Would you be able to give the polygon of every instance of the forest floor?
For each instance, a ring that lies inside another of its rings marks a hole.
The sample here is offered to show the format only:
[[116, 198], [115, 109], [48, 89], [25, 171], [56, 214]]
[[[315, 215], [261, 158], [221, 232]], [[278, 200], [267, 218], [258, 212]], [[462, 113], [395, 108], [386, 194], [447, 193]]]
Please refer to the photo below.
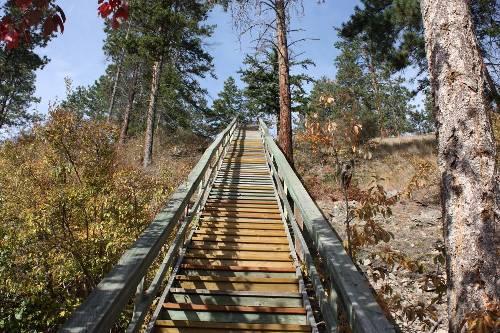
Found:
[[[436, 248], [442, 245], [442, 235], [441, 212], [439, 194], [439, 178], [432, 138], [426, 137], [422, 145], [391, 145], [390, 149], [380, 146], [376, 149], [372, 159], [358, 159], [356, 163], [352, 186], [361, 189], [366, 189], [373, 184], [374, 177], [378, 178], [377, 183], [382, 185], [388, 196], [405, 193], [411, 189], [411, 196], [402, 194], [397, 202], [391, 208], [393, 216], [381, 220], [383, 228], [395, 235], [389, 242], [363, 248], [357, 254], [357, 263], [379, 295], [386, 285], [390, 286], [393, 292], [384, 294], [383, 298], [387, 300], [399, 298], [401, 303], [396, 306], [392, 305], [390, 311], [392, 317], [401, 331], [410, 333], [427, 332], [434, 328], [434, 332], [446, 332], [447, 323], [446, 314], [446, 296], [434, 304], [432, 300], [438, 295], [432, 288], [423, 288], [423, 282], [426, 274], [432, 272], [444, 278], [444, 267], [433, 259], [441, 253]], [[310, 157], [314, 155], [299, 146], [295, 154], [296, 167], [310, 193], [341, 238], [346, 239], [345, 224], [345, 203], [338, 184], [333, 159], [323, 157], [319, 161]], [[388, 246], [394, 251], [422, 264], [423, 272], [412, 272], [403, 268], [397, 264], [393, 267], [371, 256]], [[385, 279], [375, 279], [373, 272], [382, 268], [385, 274]], [[354, 207], [357, 203], [355, 193], [351, 193], [349, 205]], [[425, 318], [419, 318], [420, 313]]]

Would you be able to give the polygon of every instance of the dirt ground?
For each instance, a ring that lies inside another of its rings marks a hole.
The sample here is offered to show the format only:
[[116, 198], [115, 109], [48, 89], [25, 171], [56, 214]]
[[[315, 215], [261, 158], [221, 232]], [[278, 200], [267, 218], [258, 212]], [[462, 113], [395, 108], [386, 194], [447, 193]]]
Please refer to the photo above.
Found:
[[[439, 196], [439, 175], [437, 169], [435, 153], [428, 149], [414, 149], [410, 152], [405, 148], [402, 152], [392, 146], [390, 152], [379, 151], [371, 160], [357, 159], [353, 180], [353, 187], [365, 189], [377, 178], [377, 183], [383, 185], [388, 197], [399, 194], [400, 198], [392, 208], [392, 216], [380, 220], [384, 228], [395, 235], [393, 240], [371, 247], [363, 248], [358, 254], [356, 262], [368, 278], [373, 287], [379, 294], [384, 285], [389, 285], [393, 291], [393, 295], [400, 295], [402, 299], [401, 306], [390, 311], [393, 318], [401, 332], [415, 333], [420, 332], [447, 332], [446, 305], [446, 296], [440, 301], [433, 304], [432, 300], [437, 295], [435, 290], [423, 288], [423, 279], [426, 273], [433, 272], [444, 278], [444, 267], [433, 259], [441, 253], [436, 248], [442, 245], [442, 235], [441, 212]], [[296, 155], [296, 167], [308, 190], [340, 236], [345, 240], [345, 205], [340, 191], [333, 161], [323, 156], [317, 164], [308, 151], [298, 149]], [[423, 267], [423, 273], [411, 272], [396, 265], [392, 268], [387, 266], [385, 279], [374, 281], [373, 274], [375, 267], [380, 268], [381, 261], [370, 256], [388, 244], [393, 250], [421, 263]], [[417, 310], [425, 308], [434, 311], [434, 318], [427, 317], [426, 323], [418, 318], [409, 318], [403, 314], [403, 308], [412, 307]], [[350, 198], [350, 206], [356, 206], [355, 195]], [[410, 188], [411, 196], [407, 195]]]

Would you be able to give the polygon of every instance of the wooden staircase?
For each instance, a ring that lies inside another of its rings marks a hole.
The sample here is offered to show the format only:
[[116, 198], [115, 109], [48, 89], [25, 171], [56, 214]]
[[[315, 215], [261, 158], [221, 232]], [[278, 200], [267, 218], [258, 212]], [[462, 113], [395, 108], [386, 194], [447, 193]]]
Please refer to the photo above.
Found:
[[256, 130], [241, 129], [231, 143], [200, 216], [200, 222], [178, 263], [155, 312], [150, 327], [153, 332], [202, 332], [310, 332], [316, 330], [301, 275], [284, 222], [269, 169], [260, 133]]

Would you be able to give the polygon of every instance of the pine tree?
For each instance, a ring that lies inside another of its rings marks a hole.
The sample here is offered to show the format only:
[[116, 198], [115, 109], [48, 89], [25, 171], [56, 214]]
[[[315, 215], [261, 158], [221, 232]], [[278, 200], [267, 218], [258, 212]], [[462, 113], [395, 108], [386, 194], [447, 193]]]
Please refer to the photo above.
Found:
[[[240, 69], [241, 79], [246, 85], [244, 90], [244, 94], [247, 99], [249, 117], [253, 119], [261, 117], [277, 117], [279, 122], [280, 113], [279, 102], [279, 82], [278, 57], [276, 48], [272, 48], [271, 50], [253, 55], [247, 55], [244, 60], [245, 68]], [[290, 74], [292, 106], [292, 112], [303, 112], [308, 102], [307, 92], [305, 90], [305, 84], [311, 83], [314, 80], [308, 75], [303, 73], [297, 74]], [[290, 64], [292, 72], [294, 67], [301, 67], [304, 71], [315, 64], [309, 59], [303, 60], [292, 60]]]
[[[372, 54], [376, 55], [379, 61], [384, 61], [398, 70], [411, 66], [417, 66], [421, 73], [427, 73], [427, 63], [425, 55], [424, 34], [420, 4], [420, 0], [362, 0], [363, 7], [356, 7], [354, 13], [347, 22], [342, 25], [340, 32], [343, 37], [350, 39], [361, 38], [369, 43]], [[485, 74], [487, 78], [489, 94], [499, 103], [500, 99], [497, 89], [500, 83], [500, 3], [496, 0], [479, 0], [471, 2], [471, 12], [480, 51], [486, 62], [487, 70]], [[426, 77], [421, 80], [420, 90], [429, 85]]]
[[211, 110], [207, 116], [207, 121], [210, 133], [214, 134], [219, 132], [227, 126], [231, 122], [234, 117], [238, 117], [240, 121], [246, 121], [246, 105], [242, 91], [237, 86], [234, 78], [230, 76], [224, 83], [223, 91], [219, 92], [218, 97], [213, 103]]
[[[41, 69], [48, 63], [49, 59], [36, 54], [35, 49], [45, 47], [50, 36], [43, 36], [41, 25], [37, 25], [30, 28], [28, 32], [32, 37], [29, 43], [23, 40], [16, 41], [17, 47], [10, 48], [0, 40], [0, 129], [13, 126], [20, 126], [26, 124], [37, 117], [30, 109], [34, 103], [40, 102], [35, 96], [35, 83], [36, 77], [35, 72]], [[22, 15], [15, 5], [14, 1], [6, 1], [1, 6], [0, 11], [4, 16], [12, 15], [11, 19], [19, 19]]]
[[140, 24], [141, 34], [137, 40], [140, 50], [151, 62], [151, 81], [149, 91], [149, 103], [147, 111], [143, 163], [144, 167], [148, 166], [152, 161], [154, 131], [157, 123], [158, 92], [162, 90], [162, 73], [164, 68], [179, 70], [180, 82], [185, 81], [184, 76], [202, 76], [212, 69], [211, 62], [212, 58], [204, 51], [201, 38], [211, 36], [212, 28], [202, 23], [206, 18], [210, 7], [195, 0], [183, 1], [178, 0], [146, 2], [142, 0], [134, 2], [133, 18]]

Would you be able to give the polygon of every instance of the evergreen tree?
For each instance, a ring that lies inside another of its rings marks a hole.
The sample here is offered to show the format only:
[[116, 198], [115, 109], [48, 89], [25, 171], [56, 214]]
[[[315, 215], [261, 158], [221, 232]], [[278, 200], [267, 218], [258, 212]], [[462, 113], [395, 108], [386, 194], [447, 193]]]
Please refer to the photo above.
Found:
[[[419, 0], [362, 0], [363, 7], [356, 7], [354, 13], [347, 22], [342, 25], [340, 32], [343, 37], [351, 39], [361, 38], [369, 44], [371, 53], [375, 55], [379, 61], [383, 61], [398, 70], [411, 66], [417, 66], [421, 73], [426, 73], [427, 69], [422, 18]], [[499, 96], [496, 87], [500, 86], [500, 3], [496, 0], [478, 0], [472, 1], [470, 7], [480, 50], [488, 69], [485, 74], [488, 80], [488, 88], [492, 96], [498, 100]], [[421, 89], [425, 88], [429, 82], [425, 77], [421, 82]]]
[[[152, 1], [138, 0], [132, 3], [134, 4], [131, 19], [137, 23], [140, 33], [134, 39], [139, 52], [150, 62], [151, 76], [147, 111], [143, 163], [146, 168], [152, 161], [154, 131], [158, 123], [157, 110], [159, 103], [159, 93], [162, 89], [162, 84], [167, 84], [168, 89], [173, 90], [170, 96], [175, 97], [182, 89], [177, 90], [177, 86], [170, 86], [169, 78], [174, 78], [173, 83], [189, 84], [193, 87], [197, 86], [196, 81], [193, 77], [202, 77], [212, 69], [212, 57], [203, 49], [202, 38], [212, 35], [212, 27], [203, 24], [207, 17], [209, 6], [194, 0], [184, 1], [175, 0], [163, 1]], [[161, 76], [165, 68], [168, 74], [166, 78]]]
[[[269, 51], [253, 55], [247, 55], [244, 60], [245, 68], [239, 71], [242, 80], [246, 85], [244, 90], [244, 94], [247, 99], [249, 117], [254, 119], [261, 117], [276, 116], [279, 124], [280, 109], [279, 106], [279, 76], [277, 51], [275, 47]], [[297, 74], [290, 74], [290, 86], [292, 101], [292, 112], [303, 112], [308, 102], [308, 96], [304, 86], [314, 80], [305, 73]], [[315, 64], [309, 59], [298, 61], [292, 60], [290, 64], [292, 72], [294, 67], [299, 66], [305, 70]]]
[[[36, 77], [35, 72], [43, 67], [48, 62], [48, 58], [40, 56], [35, 53], [35, 49], [45, 47], [50, 36], [43, 36], [41, 23], [37, 25], [30, 27], [26, 33], [30, 34], [31, 38], [30, 42], [23, 40], [16, 41], [16, 47], [9, 47], [8, 43], [4, 43], [0, 39], [0, 129], [12, 126], [19, 126], [25, 124], [37, 116], [30, 109], [34, 103], [40, 102], [35, 96], [35, 81]], [[5, 1], [0, 8], [0, 13], [4, 16], [8, 16], [13, 20], [17, 20], [21, 18], [22, 14], [13, 1]]]
[[234, 78], [230, 76], [224, 83], [223, 90], [218, 94], [218, 98], [214, 100], [213, 105], [210, 111], [207, 115], [206, 120], [210, 134], [216, 134], [222, 130], [231, 122], [234, 117], [238, 117], [240, 121], [245, 121], [247, 118], [247, 111], [246, 109], [247, 105], [244, 98], [243, 93], [237, 86]]

